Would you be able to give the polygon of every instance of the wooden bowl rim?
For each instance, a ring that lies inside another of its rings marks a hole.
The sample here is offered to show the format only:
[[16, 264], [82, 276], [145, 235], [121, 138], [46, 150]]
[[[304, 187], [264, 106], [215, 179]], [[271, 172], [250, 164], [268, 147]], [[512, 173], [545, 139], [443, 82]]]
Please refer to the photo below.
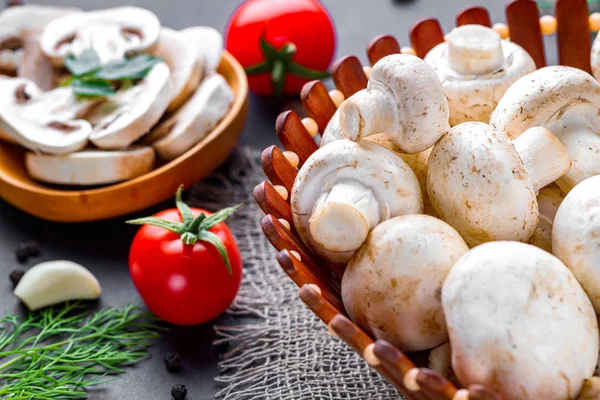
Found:
[[151, 171], [138, 177], [114, 184], [92, 189], [75, 189], [71, 190], [67, 189], [62, 190], [56, 188], [35, 186], [26, 181], [15, 179], [6, 175], [0, 170], [0, 180], [7, 184], [24, 191], [44, 196], [51, 196], [57, 198], [65, 198], [85, 196], [91, 196], [108, 193], [112, 191], [117, 191], [131, 185], [136, 185], [141, 184], [145, 181], [153, 179], [170, 169], [184, 162], [195, 155], [202, 148], [224, 132], [228, 126], [232, 123], [237, 115], [242, 111], [248, 95], [248, 84], [243, 67], [239, 63], [228, 51], [224, 50], [222, 56], [220, 70], [223, 65], [227, 65], [234, 71], [233, 75], [238, 86], [233, 103], [228, 113], [210, 133], [199, 142], [183, 154], [178, 157]]

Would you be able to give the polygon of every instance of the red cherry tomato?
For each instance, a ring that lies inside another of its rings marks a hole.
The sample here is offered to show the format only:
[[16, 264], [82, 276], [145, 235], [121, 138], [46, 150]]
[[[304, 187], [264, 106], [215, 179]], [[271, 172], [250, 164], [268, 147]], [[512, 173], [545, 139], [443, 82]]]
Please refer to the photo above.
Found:
[[336, 45], [336, 37], [333, 23], [325, 7], [317, 0], [248, 0], [241, 4], [232, 15], [226, 30], [226, 49], [233, 54], [246, 69], [250, 88], [255, 92], [263, 95], [289, 93], [298, 93], [308, 80], [321, 79], [327, 76], [326, 72], [334, 56]]
[[[160, 318], [171, 323], [181, 325], [196, 325], [210, 320], [222, 314], [232, 303], [240, 287], [242, 270], [242, 260], [234, 237], [224, 222], [220, 222], [207, 230], [222, 243], [227, 254], [231, 269], [231, 274], [222, 256], [214, 245], [201, 238], [205, 237], [198, 234], [194, 244], [185, 244], [184, 239], [190, 243], [195, 240], [159, 226], [148, 225], [159, 224], [156, 220], [181, 223], [182, 217], [179, 209], [169, 209], [156, 214], [153, 218], [145, 218], [129, 222], [136, 224], [144, 224], [136, 235], [131, 246], [129, 260], [131, 277], [136, 288], [149, 309]], [[191, 215], [195, 219], [202, 213], [207, 217], [214, 215], [205, 210], [192, 208]]]

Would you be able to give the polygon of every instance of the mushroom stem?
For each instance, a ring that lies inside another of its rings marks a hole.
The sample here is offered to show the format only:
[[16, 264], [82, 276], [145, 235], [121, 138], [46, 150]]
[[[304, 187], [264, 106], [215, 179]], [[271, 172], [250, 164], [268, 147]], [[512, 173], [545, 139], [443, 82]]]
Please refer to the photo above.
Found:
[[340, 123], [342, 131], [346, 132], [347, 137], [352, 140], [357, 140], [374, 134], [383, 133], [390, 131], [397, 125], [396, 121], [398, 117], [398, 108], [392, 95], [383, 90], [375, 89], [362, 90], [342, 103], [340, 107]]
[[449, 62], [452, 69], [457, 72], [464, 75], [469, 74], [481, 75], [488, 74], [501, 68], [504, 63], [504, 58], [500, 35], [492, 29], [477, 25], [466, 25], [455, 29], [447, 35], [448, 51]]
[[568, 172], [571, 166], [571, 161], [565, 148], [554, 134], [547, 129], [540, 127], [535, 127], [527, 130], [520, 136], [511, 142], [523, 162], [525, 170], [533, 186], [536, 193], [542, 188], [553, 182]]
[[372, 190], [355, 181], [343, 181], [334, 185], [329, 192], [321, 195], [314, 208], [309, 223], [310, 231], [315, 241], [328, 250], [338, 252], [352, 251], [358, 249], [365, 241], [371, 229], [375, 227], [380, 221], [379, 207], [378, 202]]

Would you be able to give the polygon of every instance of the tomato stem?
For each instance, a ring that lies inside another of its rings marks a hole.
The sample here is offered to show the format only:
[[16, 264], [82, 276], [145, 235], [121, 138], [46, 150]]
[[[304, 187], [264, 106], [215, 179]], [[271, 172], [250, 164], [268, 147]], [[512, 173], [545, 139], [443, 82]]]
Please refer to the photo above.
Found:
[[274, 48], [270, 43], [268, 43], [263, 35], [260, 40], [260, 48], [266, 60], [259, 63], [245, 68], [246, 74], [249, 76], [270, 73], [272, 82], [274, 95], [278, 98], [284, 93], [286, 74], [291, 74], [304, 79], [311, 80], [318, 80], [326, 78], [330, 76], [330, 72], [314, 70], [301, 65], [292, 60], [298, 48], [293, 43], [288, 42], [282, 46], [279, 50]]
[[195, 218], [191, 209], [182, 199], [183, 185], [178, 188], [176, 195], [176, 205], [181, 215], [182, 223], [169, 221], [154, 217], [148, 217], [127, 221], [126, 223], [134, 225], [151, 225], [166, 229], [179, 235], [183, 243], [186, 245], [194, 246], [198, 241], [206, 242], [214, 246], [219, 253], [225, 264], [228, 271], [229, 275], [233, 276], [229, 256], [223, 243], [218, 236], [209, 230], [223, 221], [236, 212], [240, 205], [223, 209], [216, 212], [209, 216], [201, 213]]

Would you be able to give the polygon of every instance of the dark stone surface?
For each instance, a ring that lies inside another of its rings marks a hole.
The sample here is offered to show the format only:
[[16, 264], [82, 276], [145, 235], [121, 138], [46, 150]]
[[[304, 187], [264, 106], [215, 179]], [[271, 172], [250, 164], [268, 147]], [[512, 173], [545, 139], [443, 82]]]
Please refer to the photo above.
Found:
[[[15, 257], [15, 249], [19, 243], [33, 239], [39, 241], [42, 252], [40, 256], [31, 258], [24, 266], [30, 266], [42, 260], [65, 259], [76, 261], [87, 267], [97, 276], [103, 287], [101, 305], [119, 305], [132, 302], [142, 303], [129, 278], [127, 257], [129, 245], [137, 228], [123, 224], [126, 218], [95, 223], [70, 225], [46, 222], [27, 215], [0, 201], [0, 272], [0, 309], [15, 312], [23, 309], [13, 295], [9, 275], [12, 270], [20, 266]], [[218, 356], [212, 345], [214, 334], [211, 323], [202, 326], [185, 328], [175, 327], [161, 338], [152, 351], [152, 357], [131, 370], [120, 379], [91, 392], [90, 399], [169, 399], [172, 386], [181, 383], [187, 386], [190, 400], [211, 399], [218, 389], [213, 380], [217, 373]], [[447, 31], [453, 26], [455, 15], [465, 7], [473, 4], [474, 0], [371, 0], [325, 0], [335, 21], [338, 32], [338, 55], [356, 54], [366, 63], [365, 49], [368, 42], [377, 34], [390, 33], [396, 35], [403, 45], [408, 44], [408, 30], [411, 24], [419, 18], [437, 16]], [[241, 1], [229, 0], [135, 0], [127, 3], [148, 8], [156, 13], [164, 25], [177, 29], [195, 25], [211, 25], [223, 31], [230, 13]], [[283, 107], [252, 95], [248, 120], [241, 142], [260, 149], [275, 142], [274, 120]], [[123, 1], [109, 0], [94, 2], [75, 0], [38, 0], [39, 3], [75, 6], [87, 9], [122, 5]], [[176, 373], [168, 373], [163, 362], [164, 353], [176, 350], [182, 357], [182, 370]], [[479, 3], [488, 6], [494, 21], [504, 21], [503, 0], [480, 0]], [[139, 214], [147, 215], [172, 205], [170, 201]], [[217, 322], [228, 323], [227, 318], [223, 317]], [[555, 57], [550, 55], [549, 60], [554, 61]]]

